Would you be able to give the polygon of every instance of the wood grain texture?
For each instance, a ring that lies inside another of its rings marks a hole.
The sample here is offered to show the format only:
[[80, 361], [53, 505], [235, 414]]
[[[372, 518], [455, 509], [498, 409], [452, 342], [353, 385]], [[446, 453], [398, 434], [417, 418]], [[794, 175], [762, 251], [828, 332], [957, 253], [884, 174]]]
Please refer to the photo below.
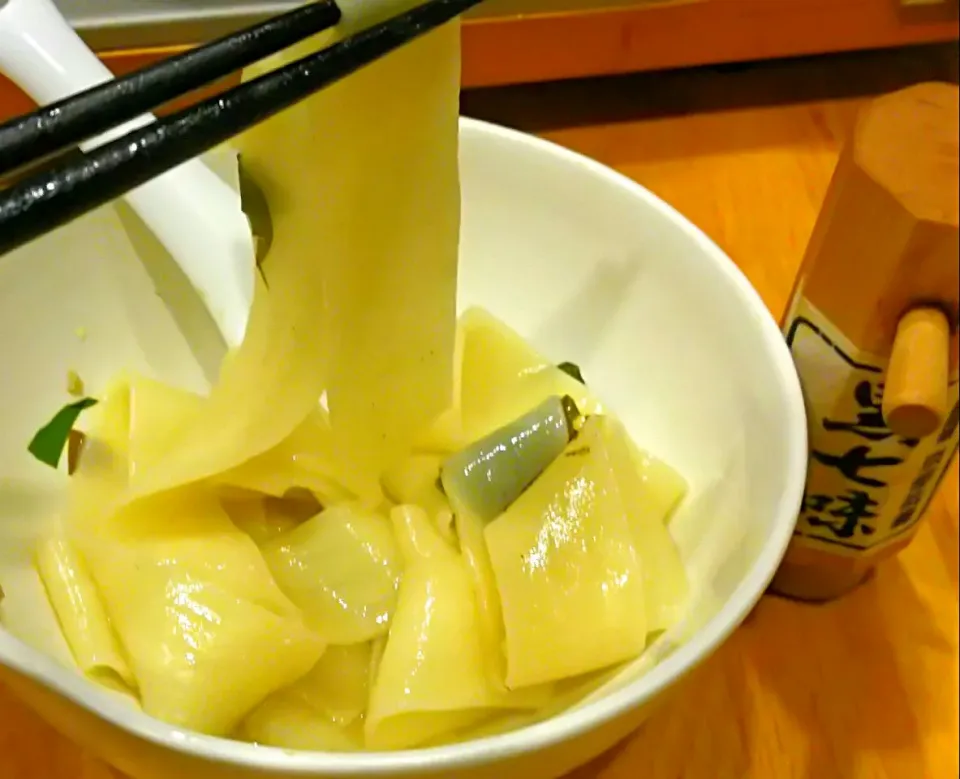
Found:
[[[644, 728], [616, 750], [572, 775], [571, 779], [953, 779], [958, 776], [958, 475], [956, 462], [913, 544], [861, 589], [831, 606], [808, 606], [766, 597], [739, 631], [686, 684]], [[935, 49], [730, 69], [466, 94], [464, 112], [531, 131], [602, 160], [646, 185], [695, 221], [737, 261], [778, 316], [784, 306], [846, 132], [862, 97], [930, 78], [956, 78], [956, 49]], [[120, 779], [111, 770], [66, 742], [0, 689], [0, 777], [7, 779]]]

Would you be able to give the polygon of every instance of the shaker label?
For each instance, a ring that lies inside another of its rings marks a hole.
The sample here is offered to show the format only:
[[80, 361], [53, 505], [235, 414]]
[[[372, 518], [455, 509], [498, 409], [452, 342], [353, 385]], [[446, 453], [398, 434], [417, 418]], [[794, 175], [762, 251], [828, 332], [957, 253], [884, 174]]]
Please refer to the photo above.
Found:
[[801, 295], [788, 316], [785, 332], [803, 388], [808, 418], [810, 455], [806, 490], [794, 537], [798, 542], [840, 554], [858, 555], [892, 543], [911, 530], [923, 513], [957, 448], [960, 417], [957, 374], [951, 376], [948, 407], [952, 409], [940, 431], [920, 440], [902, 438], [887, 428], [882, 415], [883, 383], [888, 360], [860, 351]]

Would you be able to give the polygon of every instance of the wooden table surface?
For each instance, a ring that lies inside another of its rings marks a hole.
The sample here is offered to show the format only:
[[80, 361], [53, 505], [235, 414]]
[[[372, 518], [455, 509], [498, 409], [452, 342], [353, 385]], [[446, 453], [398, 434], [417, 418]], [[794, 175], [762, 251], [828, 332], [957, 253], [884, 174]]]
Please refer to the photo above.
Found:
[[[897, 559], [882, 566], [872, 582], [844, 600], [828, 606], [808, 606], [767, 596], [741, 629], [644, 728], [616, 750], [572, 775], [575, 779], [956, 779], [958, 770], [958, 476], [956, 462], [914, 543]], [[938, 48], [761, 66], [473, 93], [464, 97], [464, 112], [530, 130], [599, 159], [646, 185], [696, 222], [739, 263], [777, 316], [781, 313], [844, 136], [862, 97], [930, 78], [956, 79], [956, 50]], [[112, 770], [59, 737], [0, 687], [0, 776], [4, 779], [120, 779]]]

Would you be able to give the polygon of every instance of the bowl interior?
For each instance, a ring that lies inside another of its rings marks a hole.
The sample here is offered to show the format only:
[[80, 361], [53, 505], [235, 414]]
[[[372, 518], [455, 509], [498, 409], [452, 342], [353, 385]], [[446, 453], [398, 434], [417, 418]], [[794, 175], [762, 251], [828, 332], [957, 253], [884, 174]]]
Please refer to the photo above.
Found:
[[691, 492], [671, 526], [696, 587], [691, 625], [694, 629], [718, 613], [771, 548], [781, 546], [792, 528], [805, 471], [805, 415], [796, 375], [779, 331], [754, 290], [726, 256], [696, 228], [654, 196], [597, 163], [541, 142], [499, 129], [467, 125], [461, 154], [465, 204], [462, 229], [461, 305], [481, 304], [519, 330], [552, 359], [575, 361], [604, 401], [622, 418], [637, 443], [677, 467], [691, 483]]
[[[688, 478], [692, 490], [671, 527], [694, 584], [689, 619], [660, 644], [658, 659], [671, 657], [638, 680], [626, 673], [614, 686], [624, 688], [567, 720], [568, 727], [582, 727], [624, 705], [634, 705], [663, 688], [711, 651], [756, 601], [776, 567], [791, 532], [804, 479], [805, 423], [800, 388], [778, 329], [745, 279], [710, 241], [657, 198], [594, 162], [517, 133], [466, 120], [461, 123], [463, 200], [460, 306], [481, 305], [513, 326], [552, 359], [575, 361], [600, 397], [624, 420], [638, 444], [670, 462]], [[73, 664], [30, 563], [32, 539], [55, 514], [66, 478], [31, 460], [25, 446], [38, 426], [65, 401], [67, 370], [76, 370], [94, 394], [117, 369], [130, 368], [198, 389], [204, 388], [220, 354], [213, 324], [169, 260], [133, 214], [121, 208], [104, 208], [0, 261], [0, 327], [5, 334], [5, 380], [0, 387], [0, 580], [7, 595], [0, 609], [0, 660], [95, 702], [100, 694], [64, 680], [72, 672], [40, 660], [13, 637], [69, 666]], [[221, 151], [210, 162], [230, 178], [233, 157]]]

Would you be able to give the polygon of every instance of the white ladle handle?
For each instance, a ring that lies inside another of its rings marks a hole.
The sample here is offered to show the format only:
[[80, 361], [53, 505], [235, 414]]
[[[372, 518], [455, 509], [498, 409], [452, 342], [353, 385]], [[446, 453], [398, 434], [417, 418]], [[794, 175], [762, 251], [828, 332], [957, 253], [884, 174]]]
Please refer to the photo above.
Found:
[[10, 0], [9, 5], [3, 9], [3, 23], [0, 27], [0, 60], [7, 75], [40, 104], [52, 103], [89, 87], [111, 80], [114, 76], [87, 47], [48, 0], [32, 0], [25, 2]]
[[[191, 160], [126, 194], [125, 198], [166, 248], [201, 295], [229, 347], [241, 343], [253, 295], [254, 277], [254, 251], [248, 223], [241, 210], [238, 195], [199, 160]], [[49, 0], [0, 0], [0, 71], [43, 106], [114, 78], [104, 64], [92, 53]], [[155, 120], [154, 116], [147, 114], [80, 145], [86, 150]]]

